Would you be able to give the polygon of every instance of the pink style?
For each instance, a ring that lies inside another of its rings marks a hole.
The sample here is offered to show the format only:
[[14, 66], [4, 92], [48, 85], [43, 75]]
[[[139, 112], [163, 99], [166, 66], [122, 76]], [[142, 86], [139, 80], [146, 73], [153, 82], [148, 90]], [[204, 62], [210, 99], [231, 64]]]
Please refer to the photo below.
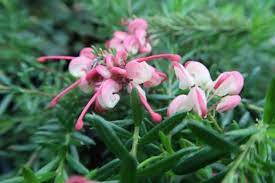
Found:
[[174, 68], [176, 76], [179, 81], [179, 88], [184, 90], [189, 89], [189, 95], [181, 95], [176, 97], [170, 104], [167, 111], [167, 115], [170, 116], [180, 111], [187, 112], [192, 110], [196, 112], [200, 117], [206, 117], [208, 112], [208, 103], [215, 98], [219, 100], [209, 108], [212, 110], [214, 109], [219, 112], [224, 112], [234, 108], [238, 105], [241, 101], [239, 94], [243, 88], [244, 80], [243, 76], [237, 71], [224, 72], [213, 82], [211, 78], [210, 74], [207, 68], [202, 64], [198, 62], [194, 61], [189, 61], [184, 64], [184, 66], [179, 63], [173, 63]]
[[69, 64], [69, 72], [75, 77], [79, 79], [59, 93], [56, 97], [54, 97], [50, 103], [50, 107], [54, 107], [62, 97], [76, 87], [80, 87], [81, 90], [87, 93], [93, 92], [94, 94], [83, 109], [76, 123], [75, 128], [79, 131], [83, 126], [83, 118], [93, 104], [96, 111], [103, 112], [106, 110], [114, 108], [120, 99], [119, 93], [122, 89], [126, 89], [130, 92], [132, 88], [137, 88], [141, 102], [150, 114], [152, 120], [159, 123], [162, 119], [161, 115], [155, 112], [147, 101], [145, 93], [141, 86], [148, 87], [153, 87], [158, 85], [165, 81], [167, 78], [166, 74], [147, 64], [147, 62], [158, 59], [166, 59], [174, 63], [179, 62], [181, 58], [179, 55], [169, 54], [162, 54], [145, 57], [137, 58], [130, 61], [127, 60], [127, 53], [123, 51], [118, 51], [116, 55], [113, 55], [107, 52], [103, 57], [94, 55], [91, 48], [85, 48], [81, 50], [79, 57], [63, 56], [46, 56], [38, 58], [38, 61], [43, 62], [47, 60], [71, 60]]

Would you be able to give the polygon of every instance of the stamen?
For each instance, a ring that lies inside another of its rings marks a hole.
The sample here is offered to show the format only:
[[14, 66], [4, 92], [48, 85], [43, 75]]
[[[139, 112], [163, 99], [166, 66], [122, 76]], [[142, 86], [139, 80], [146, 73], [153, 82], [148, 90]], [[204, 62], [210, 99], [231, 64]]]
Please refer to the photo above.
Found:
[[181, 58], [179, 55], [173, 54], [160, 54], [158, 55], [154, 55], [146, 57], [143, 57], [135, 59], [134, 60], [138, 62], [142, 62], [144, 61], [146, 62], [157, 59], [167, 59], [172, 62], [179, 62]]
[[139, 92], [139, 96], [142, 103], [147, 110], [150, 114], [151, 118], [154, 122], [160, 122], [162, 120], [162, 116], [154, 111], [150, 105], [147, 101], [145, 97]]
[[55, 106], [57, 104], [61, 97], [62, 97], [69, 92], [75, 88], [80, 84], [81, 80], [82, 79], [79, 79], [76, 81], [68, 87], [66, 88], [62, 91], [55, 97], [54, 97], [50, 103], [49, 107], [51, 108]]
[[83, 109], [75, 125], [75, 129], [78, 130], [80, 130], [83, 126], [83, 119], [85, 116], [87, 112], [90, 107], [95, 101], [95, 100], [99, 94], [100, 92], [100, 88], [93, 96], [86, 105]]
[[37, 57], [37, 61], [42, 62], [46, 62], [48, 60], [71, 60], [77, 57], [69, 56], [43, 56], [38, 58]]

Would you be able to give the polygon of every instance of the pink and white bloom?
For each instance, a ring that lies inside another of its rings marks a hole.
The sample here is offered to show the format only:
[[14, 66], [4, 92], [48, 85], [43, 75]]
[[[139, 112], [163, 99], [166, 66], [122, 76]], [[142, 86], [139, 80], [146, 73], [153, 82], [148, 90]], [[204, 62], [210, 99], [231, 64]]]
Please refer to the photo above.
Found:
[[238, 95], [243, 87], [244, 80], [242, 75], [238, 71], [225, 72], [220, 75], [214, 83], [212, 80], [210, 74], [207, 68], [202, 64], [198, 62], [194, 61], [190, 61], [182, 65], [178, 63], [173, 63], [174, 68], [176, 76], [179, 80], [179, 88], [184, 89], [188, 89], [190, 90], [188, 95], [181, 95], [175, 98], [170, 104], [168, 108], [167, 115], [169, 116], [177, 112], [182, 111], [188, 112], [192, 110], [199, 114], [202, 117], [207, 117], [208, 107], [207, 103], [214, 98], [218, 98], [218, 102], [209, 109], [215, 109], [219, 112], [224, 112], [231, 109], [235, 107], [240, 103], [241, 99], [239, 95]]
[[219, 75], [219, 76], [215, 82], [214, 81], [214, 86], [215, 94], [219, 96], [232, 95], [238, 95], [242, 89], [243, 88], [244, 80], [243, 76], [237, 71], [232, 71], [228, 72], [225, 72]]
[[231, 96], [226, 96], [221, 99], [218, 104], [216, 108], [217, 111], [220, 112], [224, 112], [232, 109], [236, 107], [241, 101], [241, 97], [238, 95], [233, 95]]
[[191, 98], [186, 95], [180, 95], [178, 96], [174, 99], [172, 101], [168, 107], [167, 112], [167, 116], [170, 116], [178, 112], [186, 112], [191, 111], [193, 107], [193, 103], [191, 99]]
[[[74, 75], [80, 77], [78, 80], [58, 94], [50, 103], [50, 107], [54, 107], [63, 96], [78, 86], [86, 92], [92, 92], [91, 87], [93, 90], [93, 95], [86, 105], [84, 107], [75, 125], [75, 130], [80, 130], [83, 126], [83, 119], [91, 106], [94, 105], [96, 111], [103, 112], [106, 110], [114, 108], [120, 99], [119, 92], [124, 88], [132, 89], [133, 88], [137, 88], [141, 102], [150, 114], [152, 120], [159, 123], [162, 119], [162, 116], [154, 111], [148, 102], [144, 91], [140, 85], [143, 85], [147, 87], [151, 87], [156, 86], [165, 81], [167, 77], [165, 73], [159, 71], [153, 67], [146, 63], [147, 62], [158, 59], [167, 59], [174, 63], [180, 61], [180, 56], [171, 54], [163, 54], [146, 57], [137, 58], [128, 62], [126, 52], [122, 51], [118, 51], [116, 55], [114, 55], [107, 53], [103, 57], [95, 56], [90, 64], [86, 64], [86, 60], [82, 61], [82, 56], [70, 58], [72, 63], [69, 67], [73, 72]], [[46, 57], [42, 59], [63, 59], [63, 56], [54, 57], [50, 56]], [[73, 60], [77, 58], [77, 61]]]
[[193, 109], [200, 115], [198, 116], [205, 117], [206, 117], [207, 113], [207, 100], [205, 94], [205, 92], [203, 90], [196, 86], [191, 89], [189, 94], [193, 103]]

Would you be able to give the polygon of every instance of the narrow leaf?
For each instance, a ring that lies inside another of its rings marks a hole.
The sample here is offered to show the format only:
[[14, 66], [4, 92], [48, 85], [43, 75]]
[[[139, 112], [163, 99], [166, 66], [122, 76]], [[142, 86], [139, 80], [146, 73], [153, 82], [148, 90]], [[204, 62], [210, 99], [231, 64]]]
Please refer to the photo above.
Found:
[[90, 116], [89, 114], [89, 118], [91, 123], [97, 130], [97, 132], [100, 137], [103, 141], [109, 150], [113, 153], [120, 159], [122, 160], [124, 157], [128, 155], [128, 151], [127, 150], [122, 143], [114, 131], [111, 127], [106, 120], [101, 117], [97, 115], [94, 115]]
[[27, 183], [40, 183], [39, 179], [38, 179], [31, 169], [27, 167], [23, 167], [22, 172], [24, 178], [24, 182]]
[[144, 117], [144, 110], [141, 104], [140, 99], [138, 95], [138, 92], [136, 88], [133, 88], [131, 94], [131, 104], [132, 110], [133, 120], [136, 126], [139, 126], [142, 121]]
[[184, 113], [178, 113], [167, 119], [166, 119], [159, 124], [153, 128], [145, 135], [140, 139], [139, 144], [143, 144], [142, 145], [150, 143], [157, 139], [158, 139], [159, 132], [161, 131], [166, 134], [168, 133], [175, 127], [182, 122], [182, 121], [186, 115], [185, 111]]
[[198, 123], [200, 122], [190, 122], [189, 121], [188, 126], [192, 131], [194, 135], [195, 135], [202, 141], [209, 145], [222, 151], [231, 151], [237, 149], [239, 148], [234, 144], [228, 140], [226, 140], [224, 136], [219, 134], [215, 131], [200, 124]]
[[168, 155], [170, 156], [164, 158], [149, 166], [144, 168], [138, 169], [138, 171], [137, 175], [142, 177], [153, 176], [164, 173], [168, 171], [175, 166], [178, 161], [185, 155], [197, 149], [198, 148], [193, 147], [189, 148], [181, 149], [172, 155]]
[[83, 165], [78, 161], [71, 156], [72, 155], [67, 154], [66, 158], [68, 162], [68, 163], [70, 166], [72, 168], [77, 172], [81, 174], [85, 174], [89, 173], [89, 170]]
[[227, 155], [227, 153], [225, 152], [220, 151], [216, 149], [214, 149], [210, 147], [206, 147], [196, 152], [191, 154], [190, 156], [182, 158], [179, 162], [174, 169], [174, 172], [179, 175], [191, 173], [196, 171], [210, 164], [215, 162], [221, 158]]
[[275, 78], [273, 78], [270, 85], [266, 95], [265, 101], [264, 112], [263, 121], [267, 124], [274, 124], [275, 122]]
[[126, 158], [125, 156], [124, 158], [121, 165], [120, 176], [120, 182], [123, 183], [127, 183], [131, 182], [132, 183], [136, 183], [137, 181], [136, 174], [137, 164], [135, 159], [129, 154]]

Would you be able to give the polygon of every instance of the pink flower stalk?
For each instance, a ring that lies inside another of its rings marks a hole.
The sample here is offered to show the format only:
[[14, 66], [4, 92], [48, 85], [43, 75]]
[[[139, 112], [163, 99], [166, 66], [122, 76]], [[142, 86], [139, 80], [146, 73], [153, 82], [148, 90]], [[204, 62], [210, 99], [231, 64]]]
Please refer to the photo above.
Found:
[[128, 31], [126, 32], [121, 31], [117, 31], [113, 34], [113, 38], [106, 42], [106, 47], [115, 49], [117, 51], [125, 51], [131, 54], [143, 53], [147, 53], [151, 52], [151, 46], [147, 39], [147, 31], [148, 25], [147, 23], [144, 19], [138, 18], [126, 22], [127, 28], [128, 26]]
[[[51, 101], [50, 106], [54, 107], [63, 96], [78, 86], [85, 92], [90, 92], [94, 91], [93, 95], [83, 109], [75, 125], [76, 130], [80, 130], [83, 126], [83, 119], [91, 106], [94, 105], [95, 111], [102, 112], [114, 108], [120, 99], [119, 92], [124, 88], [128, 88], [130, 92], [132, 88], [137, 88], [141, 102], [149, 113], [153, 121], [160, 122], [162, 119], [161, 115], [155, 112], [147, 101], [145, 93], [141, 86], [148, 87], [153, 87], [158, 85], [165, 81], [167, 77], [165, 73], [159, 71], [150, 65], [145, 62], [147, 62], [158, 59], [167, 59], [173, 63], [180, 62], [180, 56], [172, 54], [163, 54], [137, 58], [127, 62], [127, 53], [124, 51], [119, 51], [114, 55], [107, 53], [101, 56], [97, 56], [90, 53], [86, 48], [85, 51], [81, 52], [79, 57], [74, 57], [69, 64], [69, 71], [71, 74], [79, 79], [61, 92]], [[56, 59], [57, 58], [48, 56], [42, 58]], [[119, 36], [123, 37], [122, 32]], [[60, 58], [64, 57], [59, 56]]]
[[199, 116], [203, 117], [207, 117], [207, 104], [211, 99], [215, 97], [219, 99], [217, 103], [212, 106], [211, 109], [215, 109], [219, 112], [224, 112], [234, 108], [240, 103], [241, 99], [239, 94], [243, 87], [244, 80], [242, 75], [238, 71], [225, 72], [220, 75], [214, 83], [212, 80], [210, 74], [207, 68], [202, 64], [198, 62], [194, 61], [188, 61], [183, 66], [175, 61], [173, 64], [176, 76], [179, 80], [179, 88], [184, 89], [188, 89], [190, 90], [188, 95], [181, 95], [175, 98], [170, 104], [167, 111], [167, 115], [169, 116], [180, 111], [187, 112], [192, 110], [196, 112]]

